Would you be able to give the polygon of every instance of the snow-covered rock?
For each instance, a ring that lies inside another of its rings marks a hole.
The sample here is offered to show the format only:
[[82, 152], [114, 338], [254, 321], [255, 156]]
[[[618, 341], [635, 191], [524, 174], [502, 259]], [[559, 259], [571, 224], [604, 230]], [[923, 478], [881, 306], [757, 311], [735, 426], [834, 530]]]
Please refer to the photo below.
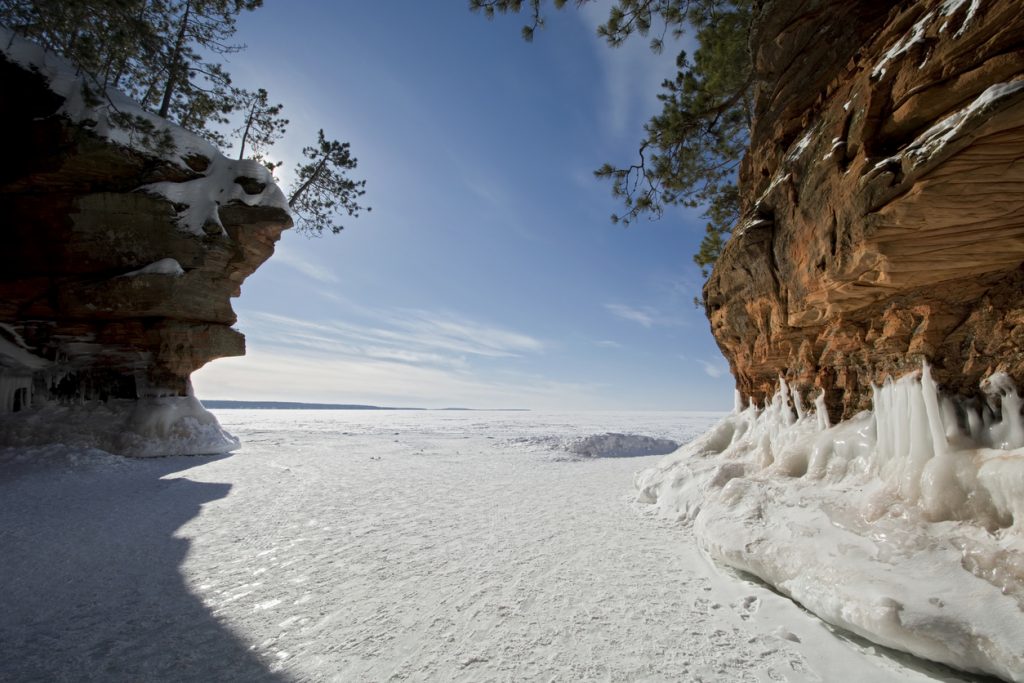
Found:
[[[113, 451], [140, 454], [206, 452], [229, 449], [233, 443], [205, 433], [212, 420], [190, 396], [189, 374], [214, 358], [244, 354], [244, 337], [231, 326], [237, 321], [229, 299], [239, 294], [241, 283], [272, 254], [276, 240], [291, 223], [285, 198], [268, 171], [256, 162], [227, 159], [206, 141], [150, 113], [119, 92], [90, 93], [74, 68], [62, 59], [0, 27], [0, 73], [10, 94], [2, 108], [4, 139], [10, 160], [0, 184], [4, 200], [5, 232], [0, 261], [0, 413], [5, 437], [47, 442], [57, 437], [45, 425], [50, 417], [81, 426], [94, 420], [120, 430], [129, 414], [162, 415], [158, 421], [139, 426], [143, 435], [154, 429], [163, 434], [145, 449], [115, 439]], [[188, 441], [182, 429], [193, 424], [198, 441]], [[189, 446], [172, 446], [166, 434]]]

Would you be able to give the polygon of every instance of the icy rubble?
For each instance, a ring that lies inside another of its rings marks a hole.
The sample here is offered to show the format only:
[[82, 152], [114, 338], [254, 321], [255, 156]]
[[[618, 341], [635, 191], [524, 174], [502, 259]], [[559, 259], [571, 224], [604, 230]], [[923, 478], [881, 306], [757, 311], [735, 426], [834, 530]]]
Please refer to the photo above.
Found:
[[[138, 190], [159, 195], [184, 208], [179, 211], [178, 224], [183, 229], [198, 235], [207, 233], [225, 234], [217, 207], [235, 201], [252, 206], [257, 205], [289, 210], [287, 200], [270, 173], [262, 164], [252, 160], [233, 160], [225, 157], [208, 141], [146, 110], [129, 97], [113, 88], [106, 88], [99, 97], [98, 87], [89, 88], [81, 74], [68, 61], [0, 26], [0, 49], [9, 60], [43, 76], [52, 91], [65, 99], [58, 113], [116, 144], [161, 158], [181, 168], [201, 175], [187, 182], [164, 182], [147, 185]], [[171, 143], [165, 147], [157, 142], [162, 137]], [[125, 123], [133, 119], [145, 126]], [[243, 188], [238, 179], [248, 179]], [[209, 161], [196, 164], [197, 158]]]
[[874, 389], [874, 410], [829, 427], [820, 396], [815, 411], [804, 411], [802, 397], [780, 380], [780, 391], [764, 407], [741, 406], [706, 434], [634, 478], [640, 501], [657, 505], [663, 514], [692, 525], [703, 550], [718, 561], [761, 578], [829, 622], [878, 643], [968, 671], [993, 674], [1013, 681], [1024, 681], [1024, 449], [1023, 401], [1008, 377], [997, 373], [983, 383], [984, 401], [960, 401], [941, 395], [927, 368]]
[[609, 432], [602, 434], [595, 434], [575, 439], [566, 444], [565, 449], [572, 453], [586, 457], [630, 457], [652, 455], [665, 455], [678, 449], [679, 444], [673, 440], [636, 434], [626, 434]]

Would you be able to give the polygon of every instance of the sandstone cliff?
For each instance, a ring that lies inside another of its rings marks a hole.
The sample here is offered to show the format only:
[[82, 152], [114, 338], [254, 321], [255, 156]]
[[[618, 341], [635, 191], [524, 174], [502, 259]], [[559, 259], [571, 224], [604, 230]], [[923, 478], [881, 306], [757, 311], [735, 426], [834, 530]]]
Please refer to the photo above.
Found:
[[945, 389], [968, 396], [976, 391], [980, 380], [997, 370], [1024, 381], [1024, 88], [1024, 13], [1018, 0], [917, 0], [898, 4], [828, 0], [768, 0], [759, 6], [752, 43], [757, 81], [751, 147], [740, 174], [745, 211], [704, 289], [704, 301], [714, 334], [733, 371], [740, 392], [759, 401], [776, 390], [780, 374], [806, 395], [823, 390], [832, 418], [847, 417], [870, 405], [870, 385], [932, 361], [936, 378]]
[[239, 294], [241, 283], [273, 253], [275, 241], [291, 223], [284, 198], [265, 168], [252, 161], [229, 161], [203, 140], [144, 112], [120, 93], [88, 91], [65, 62], [5, 33], [1, 44], [0, 73], [7, 94], [0, 101], [0, 128], [4, 133], [7, 161], [0, 170], [0, 215], [5, 223], [0, 267], [0, 413], [20, 412], [43, 403], [129, 400], [190, 395], [189, 374], [214, 358], [244, 354], [244, 337], [231, 326], [237, 321], [228, 299]]

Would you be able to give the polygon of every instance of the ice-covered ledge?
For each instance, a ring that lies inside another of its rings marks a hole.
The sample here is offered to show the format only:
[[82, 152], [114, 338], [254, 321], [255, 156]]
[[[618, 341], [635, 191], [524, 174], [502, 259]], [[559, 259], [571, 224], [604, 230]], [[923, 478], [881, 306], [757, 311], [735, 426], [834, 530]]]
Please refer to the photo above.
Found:
[[761, 578], [826, 620], [878, 643], [968, 671], [985, 673], [1024, 682], [1024, 427], [1019, 393], [1005, 374], [995, 374], [983, 383], [984, 400], [963, 401], [940, 394], [926, 364], [921, 371], [873, 388], [874, 408], [830, 428], [819, 410], [805, 412], [799, 394], [790, 392], [784, 381], [767, 406], [739, 408], [702, 437], [635, 477], [638, 500], [657, 505], [663, 514], [691, 525], [703, 550], [716, 560]]
[[237, 321], [229, 300], [240, 293], [241, 283], [273, 253], [275, 243], [291, 222], [285, 198], [268, 171], [256, 162], [227, 159], [206, 141], [150, 113], [118, 91], [90, 92], [73, 67], [62, 59], [0, 27], [0, 76], [13, 94], [0, 103], [0, 129], [11, 160], [0, 176], [0, 209], [7, 225], [0, 254], [0, 444], [19, 445], [60, 441], [134, 455], [225, 452], [238, 445], [191, 394], [189, 375], [211, 359], [244, 354], [244, 336], [231, 326]]

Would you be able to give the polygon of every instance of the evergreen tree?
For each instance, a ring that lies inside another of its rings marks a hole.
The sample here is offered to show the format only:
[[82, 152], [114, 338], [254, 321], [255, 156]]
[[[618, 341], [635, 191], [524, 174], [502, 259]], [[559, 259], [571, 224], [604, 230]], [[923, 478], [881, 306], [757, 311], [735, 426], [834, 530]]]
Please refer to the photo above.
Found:
[[230, 77], [221, 64], [209, 61], [208, 57], [236, 52], [244, 47], [230, 42], [238, 14], [262, 6], [262, 0], [0, 0], [0, 23], [66, 58], [80, 70], [101, 94], [107, 86], [115, 87], [134, 97], [147, 109], [219, 144], [225, 141], [213, 127], [228, 123], [228, 117], [238, 105]]
[[272, 172], [282, 163], [274, 163], [266, 159], [266, 154], [276, 141], [283, 137], [289, 121], [281, 116], [283, 104], [270, 105], [268, 98], [268, 92], [262, 88], [254, 92], [238, 90], [235, 98], [240, 104], [239, 108], [245, 118], [239, 127], [232, 134], [238, 139], [239, 152], [238, 159], [244, 159], [247, 147], [251, 151], [249, 157], [261, 162]]
[[321, 128], [316, 145], [302, 149], [308, 163], [296, 165], [296, 178], [288, 204], [295, 218], [297, 230], [311, 236], [319, 236], [326, 230], [336, 234], [344, 228], [337, 220], [342, 210], [350, 216], [359, 217], [359, 211], [372, 209], [358, 205], [358, 200], [364, 193], [365, 180], [356, 181], [347, 177], [347, 171], [357, 168], [357, 158], [351, 157], [349, 144], [327, 139]]
[[[107, 87], [116, 87], [137, 99], [146, 109], [205, 137], [224, 149], [228, 142], [216, 128], [229, 123], [231, 114], [242, 112], [243, 120], [233, 134], [238, 141], [240, 159], [248, 156], [264, 163], [271, 171], [279, 165], [266, 160], [270, 147], [284, 135], [288, 121], [281, 116], [282, 104], [271, 104], [265, 89], [250, 92], [233, 86], [229, 74], [210, 58], [235, 52], [245, 47], [231, 43], [239, 13], [260, 7], [263, 0], [0, 0], [0, 23], [70, 60], [96, 89], [91, 95], [99, 101]], [[352, 180], [345, 175], [358, 164], [351, 154], [349, 144], [326, 139], [321, 129], [316, 145], [302, 150], [309, 163], [297, 165], [297, 181], [289, 203], [295, 213], [299, 230], [312, 235], [341, 231], [338, 215], [359, 216], [365, 181]], [[122, 112], [111, 112], [111, 119], [156, 152], [167, 152], [174, 145], [170, 134], [145, 118]]]
[[[677, 57], [677, 77], [664, 81], [658, 98], [663, 109], [645, 125], [636, 163], [623, 168], [605, 164], [594, 174], [612, 181], [612, 193], [623, 200], [626, 212], [611, 219], [628, 225], [642, 215], [659, 218], [668, 204], [705, 208], [706, 234], [694, 259], [707, 276], [741, 210], [736, 180], [739, 164], [748, 144], [751, 115], [752, 66], [747, 44], [753, 0], [618, 0], [597, 32], [613, 47], [619, 45], [632, 34], [648, 37], [657, 24], [658, 31], [650, 41], [651, 50], [660, 51], [668, 34], [678, 38], [688, 28], [694, 31], [699, 45], [691, 60], [683, 51]], [[470, 7], [492, 18], [497, 13], [513, 13], [528, 8], [533, 20], [522, 29], [528, 41], [543, 24], [542, 7], [545, 0], [470, 0]], [[566, 0], [552, 0], [555, 8], [564, 7]], [[576, 0], [578, 6], [591, 0]]]

